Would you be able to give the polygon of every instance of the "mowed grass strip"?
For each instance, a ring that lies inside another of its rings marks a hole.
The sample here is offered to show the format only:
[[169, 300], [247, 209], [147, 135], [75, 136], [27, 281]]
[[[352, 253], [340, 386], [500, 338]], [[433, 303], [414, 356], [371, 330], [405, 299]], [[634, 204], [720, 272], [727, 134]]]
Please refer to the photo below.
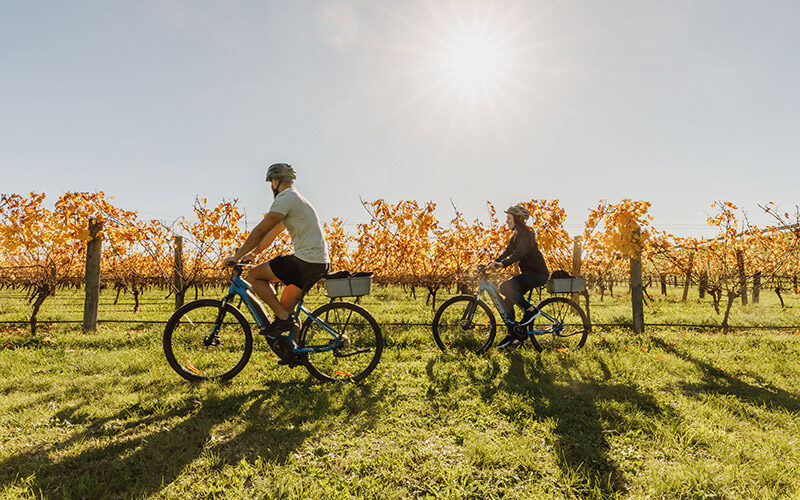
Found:
[[428, 340], [386, 350], [377, 370], [362, 384], [319, 384], [301, 368], [279, 367], [259, 337], [251, 363], [230, 384], [189, 384], [170, 371], [161, 352], [160, 330], [105, 329], [90, 335], [55, 328], [33, 339], [12, 331], [0, 334], [0, 493], [0, 498], [261, 498], [413, 498], [797, 498], [800, 487], [800, 336], [789, 334], [726, 335], [673, 332], [636, 336], [620, 331], [593, 334], [581, 351], [536, 354], [530, 347], [467, 357], [438, 353], [424, 328], [408, 330], [407, 336]]

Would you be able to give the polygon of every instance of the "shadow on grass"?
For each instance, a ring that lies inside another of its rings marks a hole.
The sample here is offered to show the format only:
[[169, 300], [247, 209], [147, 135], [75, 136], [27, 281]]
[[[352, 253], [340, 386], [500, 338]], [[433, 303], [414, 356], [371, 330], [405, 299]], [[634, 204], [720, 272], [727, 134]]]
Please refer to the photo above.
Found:
[[686, 394], [695, 397], [704, 394], [713, 393], [733, 396], [742, 402], [755, 405], [780, 408], [793, 413], [800, 413], [800, 399], [797, 395], [776, 387], [771, 383], [755, 374], [747, 374], [758, 380], [759, 385], [752, 385], [706, 361], [702, 360], [675, 346], [657, 337], [650, 337], [653, 345], [697, 367], [701, 373], [703, 380], [697, 384], [685, 383], [680, 386]]
[[[243, 459], [252, 462], [259, 458], [268, 462], [283, 463], [306, 441], [321, 433], [329, 415], [359, 415], [360, 431], [371, 428], [378, 419], [377, 402], [384, 397], [366, 385], [322, 385], [309, 381], [295, 383], [271, 380], [263, 389], [242, 393], [221, 387], [219, 392], [199, 398], [190, 394], [163, 412], [158, 405], [145, 406], [136, 404], [103, 418], [87, 418], [80, 404], [61, 410], [50, 419], [50, 426], [57, 427], [63, 422], [69, 422], [69, 426], [89, 422], [85, 428], [56, 443], [31, 448], [0, 462], [0, 482], [7, 484], [23, 478], [38, 498], [97, 498], [146, 496], [157, 493], [170, 484], [202, 454], [213, 454], [212, 465], [237, 464]], [[351, 421], [347, 430], [354, 430]]]
[[[508, 354], [510, 366], [500, 381], [494, 379], [501, 374], [496, 359], [481, 367], [474, 364], [464, 366], [464, 370], [487, 404], [501, 400], [505, 393], [525, 396], [521, 403], [514, 406], [500, 405], [509, 420], [522, 427], [533, 421], [554, 421], [553, 453], [565, 480], [570, 482], [569, 488], [580, 496], [611, 497], [624, 495], [627, 490], [627, 482], [618, 464], [609, 456], [610, 446], [608, 440], [609, 434], [624, 434], [630, 430], [639, 431], [641, 418], [659, 419], [672, 410], [661, 408], [652, 395], [642, 392], [636, 384], [606, 383], [598, 379], [577, 377], [566, 356], [561, 359], [561, 365], [544, 365], [541, 356], [530, 356], [514, 352]], [[598, 358], [604, 378], [610, 378], [610, 371], [602, 359]]]

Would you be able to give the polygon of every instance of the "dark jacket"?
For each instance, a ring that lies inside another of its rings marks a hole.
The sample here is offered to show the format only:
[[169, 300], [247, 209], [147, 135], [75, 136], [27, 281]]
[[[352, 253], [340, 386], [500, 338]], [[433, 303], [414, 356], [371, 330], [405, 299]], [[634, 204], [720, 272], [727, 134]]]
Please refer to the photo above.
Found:
[[521, 273], [533, 272], [540, 273], [549, 276], [549, 272], [543, 256], [539, 250], [536, 241], [535, 234], [527, 226], [523, 226], [515, 232], [505, 250], [496, 260], [506, 267], [518, 262]]

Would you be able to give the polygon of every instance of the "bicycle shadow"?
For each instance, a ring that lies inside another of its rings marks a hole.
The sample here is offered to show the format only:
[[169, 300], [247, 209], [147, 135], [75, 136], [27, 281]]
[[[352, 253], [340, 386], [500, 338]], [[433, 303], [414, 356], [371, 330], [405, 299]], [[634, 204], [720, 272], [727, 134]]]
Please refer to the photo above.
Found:
[[757, 374], [748, 374], [748, 376], [754, 378], [759, 385], [750, 384], [712, 364], [697, 358], [676, 346], [668, 343], [657, 337], [650, 337], [653, 345], [697, 367], [704, 378], [698, 383], [681, 382], [679, 386], [685, 394], [697, 398], [700, 394], [709, 393], [732, 396], [742, 402], [755, 405], [780, 408], [793, 413], [800, 413], [800, 399], [797, 395], [777, 387], [773, 384]]
[[527, 356], [514, 351], [508, 355], [510, 366], [500, 380], [494, 379], [501, 373], [497, 360], [491, 360], [485, 367], [466, 366], [466, 374], [478, 388], [485, 404], [502, 397], [504, 393], [525, 396], [526, 404], [500, 410], [507, 418], [522, 429], [532, 420], [544, 423], [554, 421], [552, 453], [565, 478], [569, 478], [572, 487], [589, 495], [601, 492], [604, 497], [627, 492], [627, 481], [619, 465], [610, 455], [609, 434], [621, 434], [640, 427], [639, 418], [662, 419], [664, 412], [675, 413], [671, 408], [662, 408], [653, 396], [643, 392], [635, 384], [606, 383], [613, 375], [601, 358], [597, 358], [603, 373], [601, 380], [577, 378], [570, 366], [544, 365], [541, 356]]
[[[282, 464], [309, 439], [322, 433], [324, 416], [342, 412], [359, 416], [361, 431], [374, 425], [379, 417], [376, 402], [384, 396], [366, 386], [351, 385], [330, 391], [331, 386], [307, 381], [295, 383], [272, 380], [257, 391], [227, 394], [225, 389], [200, 399], [190, 395], [166, 411], [158, 411], [158, 406], [131, 405], [110, 415], [91, 421], [86, 428], [55, 443], [34, 447], [0, 462], [0, 481], [7, 484], [20, 478], [29, 478], [25, 483], [39, 496], [46, 498], [72, 497], [77, 498], [142, 497], [156, 494], [171, 484], [202, 455], [213, 455], [216, 466], [239, 463], [243, 458], [252, 461], [258, 458]], [[53, 418], [80, 424], [86, 422], [80, 403], [59, 411]], [[344, 392], [343, 398], [332, 398], [331, 393]]]

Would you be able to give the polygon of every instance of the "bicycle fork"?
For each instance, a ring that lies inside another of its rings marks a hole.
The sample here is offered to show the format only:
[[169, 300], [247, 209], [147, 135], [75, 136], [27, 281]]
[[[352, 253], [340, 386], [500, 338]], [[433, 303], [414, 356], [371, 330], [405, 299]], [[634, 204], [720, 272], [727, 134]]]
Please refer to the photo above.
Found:
[[207, 347], [220, 345], [221, 341], [220, 340], [219, 334], [221, 330], [225, 314], [225, 307], [233, 297], [229, 296], [221, 301], [218, 313], [211, 332], [209, 336], [203, 340], [203, 344]]
[[470, 328], [474, 314], [476, 310], [478, 301], [478, 297], [476, 295], [473, 300], [468, 303], [466, 309], [465, 309], [460, 322], [462, 328]]

